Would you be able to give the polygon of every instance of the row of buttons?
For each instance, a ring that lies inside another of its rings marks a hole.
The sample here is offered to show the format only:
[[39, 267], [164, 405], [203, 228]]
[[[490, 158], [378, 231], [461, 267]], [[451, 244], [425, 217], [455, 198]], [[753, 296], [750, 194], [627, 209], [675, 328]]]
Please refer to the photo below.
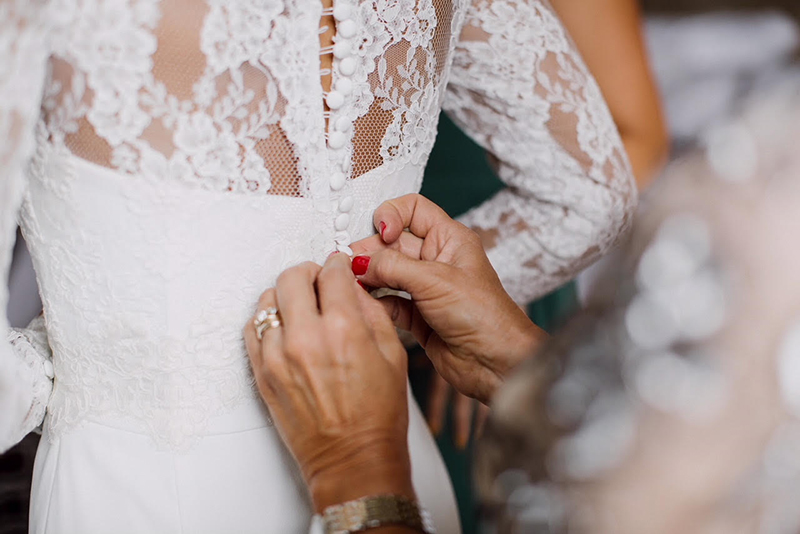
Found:
[[[356, 71], [357, 65], [349, 39], [357, 34], [357, 24], [352, 18], [353, 9], [350, 5], [336, 3], [333, 10], [333, 16], [336, 21], [337, 40], [333, 47], [334, 60], [337, 64], [339, 76], [330, 92], [326, 95], [326, 103], [333, 114], [345, 105], [347, 97], [351, 95], [354, 87], [351, 78]], [[338, 213], [334, 221], [334, 227], [336, 231], [335, 239], [338, 251], [352, 254], [349, 245], [352, 238], [347, 231], [350, 223], [350, 212], [354, 206], [354, 198], [350, 195], [345, 195], [339, 200], [337, 208]], [[350, 138], [352, 127], [351, 120], [345, 116], [341, 116], [329, 122], [328, 143], [329, 148], [338, 151], [346, 146]], [[330, 186], [333, 192], [339, 192], [345, 187], [351, 164], [349, 152], [342, 152], [341, 171], [333, 173], [330, 179]]]

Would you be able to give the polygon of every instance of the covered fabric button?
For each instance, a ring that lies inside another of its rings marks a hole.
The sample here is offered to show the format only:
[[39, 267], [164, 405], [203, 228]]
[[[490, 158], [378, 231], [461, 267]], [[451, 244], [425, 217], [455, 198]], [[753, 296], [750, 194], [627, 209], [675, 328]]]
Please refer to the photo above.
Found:
[[332, 190], [337, 191], [341, 190], [344, 186], [346, 181], [346, 176], [343, 172], [338, 172], [333, 174], [330, 180], [330, 186]]
[[351, 57], [346, 57], [341, 60], [339, 66], [339, 70], [342, 75], [347, 76], [352, 76], [355, 72], [357, 64], [355, 58]]
[[340, 200], [339, 207], [339, 211], [346, 213], [351, 211], [354, 205], [354, 197], [350, 196], [345, 196]]
[[352, 121], [348, 117], [342, 116], [337, 119], [334, 126], [336, 130], [341, 132], [345, 132], [349, 131], [352, 126]]
[[344, 103], [344, 96], [341, 92], [337, 91], [331, 91], [326, 98], [326, 103], [330, 109], [335, 110], [341, 108]]
[[349, 56], [351, 51], [351, 47], [349, 42], [345, 41], [340, 41], [335, 44], [333, 48], [333, 52], [334, 56], [338, 59], [343, 59]]
[[352, 20], [344, 20], [337, 25], [337, 33], [343, 37], [347, 38], [351, 38], [355, 35], [357, 31], [357, 27], [356, 23]]
[[46, 376], [51, 379], [54, 378], [54, 368], [53, 363], [49, 360], [45, 360], [43, 364], [43, 369]]
[[328, 146], [333, 149], [339, 149], [345, 146], [347, 142], [347, 137], [344, 133], [340, 132], [333, 132], [329, 134]]
[[345, 230], [348, 226], [350, 221], [350, 216], [346, 213], [341, 213], [336, 217], [334, 226], [336, 231], [341, 231]]
[[347, 254], [349, 256], [353, 256], [354, 254], [353, 250], [348, 246], [344, 244], [337, 244], [337, 245], [336, 249], [341, 253]]
[[352, 7], [346, 4], [341, 4], [337, 3], [333, 10], [333, 15], [336, 21], [344, 21], [350, 19], [352, 16]]
[[336, 91], [344, 95], [348, 95], [352, 92], [353, 88], [353, 83], [350, 79], [346, 78], [341, 78], [336, 81], [335, 86]]

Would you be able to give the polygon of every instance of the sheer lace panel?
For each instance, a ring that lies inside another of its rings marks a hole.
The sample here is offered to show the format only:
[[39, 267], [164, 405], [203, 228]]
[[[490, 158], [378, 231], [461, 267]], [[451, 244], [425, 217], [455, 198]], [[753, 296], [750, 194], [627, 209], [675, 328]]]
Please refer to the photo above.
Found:
[[452, 3], [441, 0], [420, 0], [414, 5], [409, 4], [401, 14], [409, 20], [406, 28], [393, 34], [380, 36], [386, 42], [384, 51], [378, 56], [369, 53], [378, 41], [365, 39], [360, 48], [374, 63], [367, 77], [374, 97], [365, 113], [355, 121], [353, 177], [358, 177], [394, 159], [401, 159], [413, 152], [418, 143], [432, 146], [438, 119], [438, 109], [429, 109], [432, 100], [439, 104], [438, 91], [446, 65], [452, 37], [453, 9]]
[[[442, 0], [380, 0], [358, 3], [336, 2], [351, 9], [347, 20], [336, 21], [333, 0], [320, 0], [315, 26], [318, 38], [311, 40], [297, 11], [309, 9], [300, 2], [269, 0], [235, 3], [218, 0], [140, 0], [132, 6], [120, 0], [84, 0], [76, 13], [65, 14], [56, 36], [44, 112], [49, 131], [76, 156], [129, 175], [178, 179], [210, 189], [295, 196], [307, 195], [309, 174], [327, 172], [306, 159], [336, 128], [330, 122], [329, 95], [335, 90], [349, 97], [335, 116], [354, 125], [348, 142], [353, 178], [385, 164], [424, 158], [433, 142], [448, 52], [452, 44], [453, 5]], [[298, 66], [314, 64], [319, 74], [316, 85], [299, 74]], [[350, 46], [346, 66], [336, 47], [343, 44]], [[314, 115], [314, 100], [321, 103]]]
[[[296, 195], [301, 191], [297, 157], [279, 123], [286, 114], [286, 98], [272, 68], [266, 66], [270, 52], [277, 54], [278, 43], [264, 47], [277, 16], [286, 15], [276, 2], [231, 6], [222, 1], [173, 0], [137, 2], [134, 9], [122, 2], [84, 2], [82, 12], [56, 33], [48, 96], [43, 107], [51, 135], [61, 135], [66, 146], [78, 157], [128, 174], [181, 179], [215, 189]], [[84, 32], [94, 36], [82, 42]]]

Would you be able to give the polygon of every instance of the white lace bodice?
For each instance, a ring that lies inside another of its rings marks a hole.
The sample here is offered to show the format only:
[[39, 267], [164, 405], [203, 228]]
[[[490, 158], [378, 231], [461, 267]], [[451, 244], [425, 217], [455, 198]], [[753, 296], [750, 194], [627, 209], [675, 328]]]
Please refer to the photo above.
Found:
[[12, 333], [15, 350], [0, 348], [8, 410], [0, 422], [0, 450], [40, 423], [46, 404], [51, 436], [91, 417], [127, 418], [173, 445], [201, 431], [207, 418], [253, 396], [239, 333], [259, 294], [285, 268], [302, 260], [321, 260], [334, 249], [349, 251], [349, 243], [371, 233], [371, 211], [383, 200], [418, 190], [442, 107], [491, 154], [508, 189], [464, 217], [484, 238], [494, 263], [507, 286], [520, 301], [529, 300], [567, 280], [611, 246], [627, 224], [636, 194], [620, 140], [599, 90], [549, 6], [538, 0], [337, 0], [331, 5], [317, 0], [0, 0], [0, 260], [7, 266], [19, 212], [41, 285], [51, 357], [34, 346], [35, 331]]

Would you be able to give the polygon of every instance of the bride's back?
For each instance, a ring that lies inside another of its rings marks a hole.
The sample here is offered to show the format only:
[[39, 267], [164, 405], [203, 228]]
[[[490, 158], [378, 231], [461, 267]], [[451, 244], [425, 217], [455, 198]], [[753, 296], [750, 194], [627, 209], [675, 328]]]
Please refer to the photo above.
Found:
[[209, 189], [246, 193], [306, 196], [318, 177], [356, 178], [385, 164], [425, 160], [432, 145], [444, 86], [444, 73], [461, 21], [453, 18], [463, 1], [435, 0], [355, 1], [316, 1], [140, 0], [134, 2], [89, 0], [54, 9], [56, 19], [51, 58], [52, 75], [43, 109], [49, 137], [63, 142], [75, 156], [128, 175], [180, 180]]
[[305, 260], [321, 261], [333, 250], [349, 251], [349, 243], [372, 233], [371, 213], [382, 201], [419, 190], [425, 161], [433, 145], [450, 60], [464, 17], [455, 16], [465, 3], [442, 0], [352, 1], [246, 0], [55, 0], [47, 5], [49, 49], [36, 151], [28, 175], [28, 193], [21, 219], [37, 270], [57, 379], [48, 407], [46, 427], [51, 438], [61, 436], [87, 420], [112, 421], [134, 431], [150, 433], [161, 446], [183, 449], [206, 431], [214, 417], [240, 406], [256, 404], [240, 332], [259, 295], [284, 269]]

